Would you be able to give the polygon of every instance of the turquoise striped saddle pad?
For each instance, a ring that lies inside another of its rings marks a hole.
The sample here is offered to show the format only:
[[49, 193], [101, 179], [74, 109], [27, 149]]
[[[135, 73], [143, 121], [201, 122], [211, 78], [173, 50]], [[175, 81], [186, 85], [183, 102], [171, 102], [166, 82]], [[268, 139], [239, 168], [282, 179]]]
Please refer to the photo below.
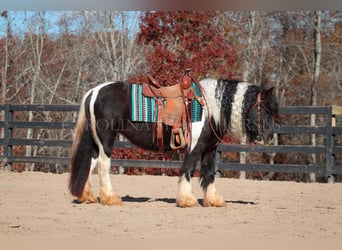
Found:
[[[130, 112], [131, 120], [134, 122], [157, 122], [158, 113], [157, 106], [157, 101], [153, 98], [149, 97], [145, 97], [142, 92], [143, 85], [137, 84], [130, 84], [130, 95], [131, 99]], [[201, 121], [202, 118], [203, 108], [195, 98], [192, 103], [192, 108], [189, 104], [189, 114], [192, 110], [192, 122], [196, 122]], [[193, 81], [192, 85], [194, 88], [196, 96], [201, 96], [200, 90], [197, 85]]]

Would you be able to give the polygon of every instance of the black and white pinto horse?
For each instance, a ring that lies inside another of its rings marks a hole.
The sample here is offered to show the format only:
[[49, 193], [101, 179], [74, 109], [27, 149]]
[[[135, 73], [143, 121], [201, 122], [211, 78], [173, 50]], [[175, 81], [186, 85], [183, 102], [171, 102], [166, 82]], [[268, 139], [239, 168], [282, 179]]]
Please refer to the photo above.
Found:
[[[214, 184], [215, 172], [215, 154], [217, 145], [221, 138], [228, 132], [238, 140], [246, 140], [246, 142], [268, 144], [273, 137], [273, 124], [278, 108], [276, 100], [272, 92], [273, 88], [267, 89], [248, 83], [229, 80], [204, 79], [200, 81], [206, 102], [203, 108], [203, 113], [201, 121], [192, 123], [192, 131], [191, 142], [187, 147], [179, 178], [176, 202], [179, 207], [191, 207], [200, 205], [192, 192], [191, 179], [193, 175], [198, 161], [201, 160], [200, 177], [200, 184], [204, 192], [203, 206], [226, 206], [225, 200], [217, 192]], [[72, 147], [71, 164], [71, 173], [69, 187], [71, 194], [77, 197], [79, 202], [91, 203], [98, 202], [98, 198], [91, 192], [90, 181], [92, 170], [98, 165], [100, 180], [100, 203], [104, 205], [122, 205], [122, 199], [114, 191], [112, 187], [109, 174], [112, 148], [115, 139], [118, 133], [122, 134], [136, 146], [150, 150], [170, 150], [169, 141], [171, 129], [165, 126], [163, 130], [164, 142], [164, 149], [158, 149], [158, 143], [153, 141], [156, 126], [151, 123], [139, 122], [132, 122], [130, 116], [130, 105], [129, 84], [119, 81], [102, 84], [88, 91], [83, 98], [80, 108]]]

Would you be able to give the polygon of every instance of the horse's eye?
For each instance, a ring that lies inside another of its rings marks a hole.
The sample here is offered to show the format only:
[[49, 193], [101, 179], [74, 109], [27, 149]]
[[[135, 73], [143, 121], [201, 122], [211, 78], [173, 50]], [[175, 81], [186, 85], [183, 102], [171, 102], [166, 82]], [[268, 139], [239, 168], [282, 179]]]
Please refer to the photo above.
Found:
[[272, 114], [271, 113], [271, 110], [266, 108], [262, 110], [264, 111], [263, 112], [268, 115]]

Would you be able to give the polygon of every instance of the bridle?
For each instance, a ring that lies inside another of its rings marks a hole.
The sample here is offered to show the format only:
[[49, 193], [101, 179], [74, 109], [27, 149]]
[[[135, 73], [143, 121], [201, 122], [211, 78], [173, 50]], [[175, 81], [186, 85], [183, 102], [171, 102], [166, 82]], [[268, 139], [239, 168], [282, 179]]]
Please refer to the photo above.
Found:
[[262, 100], [261, 97], [261, 89], [258, 94], [257, 99], [255, 103], [250, 109], [250, 111], [257, 107], [258, 115], [258, 125], [257, 140], [261, 140], [263, 136], [262, 132], [261, 119], [261, 103], [263, 102], [267, 102], [267, 100]]

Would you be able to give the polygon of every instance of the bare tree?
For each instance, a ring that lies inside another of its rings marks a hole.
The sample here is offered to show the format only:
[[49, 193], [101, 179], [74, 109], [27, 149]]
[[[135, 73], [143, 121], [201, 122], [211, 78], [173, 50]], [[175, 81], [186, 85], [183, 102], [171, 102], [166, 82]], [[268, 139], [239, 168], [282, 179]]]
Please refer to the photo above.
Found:
[[[30, 92], [29, 103], [34, 105], [35, 101], [37, 84], [38, 84], [40, 78], [42, 63], [42, 57], [44, 44], [45, 34], [45, 12], [39, 12], [31, 18], [26, 15], [26, 22], [29, 33], [28, 32], [29, 37], [31, 53], [32, 57], [30, 61], [32, 76], [30, 83]], [[32, 153], [36, 154], [36, 150], [32, 152], [32, 146], [26, 146], [26, 156], [32, 156]], [[33, 136], [33, 129], [28, 127], [27, 132], [27, 139], [31, 139]], [[34, 112], [30, 111], [28, 120], [29, 122], [33, 120], [33, 113]], [[34, 168], [34, 163], [31, 169], [32, 171]]]
[[[254, 41], [255, 19], [256, 12], [254, 11], [248, 11], [247, 16], [248, 14], [248, 32], [247, 45], [245, 58], [243, 76], [243, 81], [248, 81], [254, 67], [254, 63], [252, 63], [251, 58], [252, 58], [251, 54], [254, 49]], [[246, 164], [246, 152], [241, 152], [239, 158], [240, 156], [240, 163], [244, 164], [245, 162]], [[240, 179], [246, 179], [246, 172], [241, 170], [240, 175]], [[245, 135], [243, 139], [242, 137], [241, 143], [244, 144], [246, 143], [246, 138]]]
[[[315, 11], [314, 16], [314, 24], [313, 39], [314, 47], [313, 51], [314, 57], [314, 65], [312, 79], [311, 87], [310, 104], [313, 106], [317, 106], [317, 86], [320, 73], [321, 55], [322, 48], [321, 39], [321, 11]], [[316, 116], [315, 114], [311, 114], [310, 121], [310, 125], [314, 127], [316, 124]], [[310, 154], [310, 160], [311, 164], [316, 165], [316, 154]], [[312, 146], [316, 146], [316, 134], [311, 134], [311, 144]], [[310, 181], [315, 183], [316, 179], [316, 178], [314, 173], [310, 173]]]
[[7, 82], [7, 73], [9, 65], [9, 41], [11, 38], [11, 28], [9, 19], [9, 15], [8, 11], [4, 11], [1, 13], [1, 17], [2, 17], [5, 19], [6, 23], [6, 30], [5, 43], [4, 48], [5, 54], [2, 58], [1, 63], [1, 76], [2, 92], [2, 96], [1, 100], [5, 103], [6, 102]]
[[[324, 97], [324, 103], [328, 103], [333, 100], [334, 104], [341, 105], [342, 103], [337, 100], [342, 100], [342, 12], [337, 11], [330, 13], [324, 13], [324, 17], [322, 14], [322, 25], [330, 27], [333, 23], [333, 27], [330, 33], [324, 52], [324, 57], [321, 62], [321, 73], [328, 76], [326, 77], [331, 80], [332, 84], [330, 86], [329, 92]], [[333, 91], [337, 88], [338, 91]], [[322, 43], [324, 46], [324, 41]]]
[[248, 81], [254, 67], [251, 60], [252, 58], [252, 54], [255, 50], [254, 43], [255, 33], [254, 35], [256, 12], [254, 11], [249, 11], [247, 12], [248, 18], [248, 32], [247, 45], [245, 55], [245, 60], [243, 74], [243, 81]]

